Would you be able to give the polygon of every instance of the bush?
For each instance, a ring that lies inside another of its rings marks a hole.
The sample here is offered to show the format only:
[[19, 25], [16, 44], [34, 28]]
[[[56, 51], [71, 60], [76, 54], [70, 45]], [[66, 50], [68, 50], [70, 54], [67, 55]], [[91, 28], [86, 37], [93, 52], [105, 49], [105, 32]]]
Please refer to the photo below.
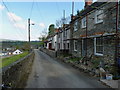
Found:
[[100, 63], [100, 59], [93, 59], [95, 60], [91, 60], [92, 64], [93, 64], [92, 67], [93, 68], [97, 68], [98, 67]]
[[68, 61], [72, 61], [73, 62], [81, 60], [82, 57], [73, 57]]
[[73, 55], [70, 54], [66, 54], [68, 53], [64, 54], [63, 53], [63, 57], [68, 57]]
[[30, 51], [31, 49], [31, 47], [29, 43], [25, 43], [23, 46], [22, 50], [25, 51]]
[[120, 79], [120, 76], [113, 76], [113, 79], [116, 80]]

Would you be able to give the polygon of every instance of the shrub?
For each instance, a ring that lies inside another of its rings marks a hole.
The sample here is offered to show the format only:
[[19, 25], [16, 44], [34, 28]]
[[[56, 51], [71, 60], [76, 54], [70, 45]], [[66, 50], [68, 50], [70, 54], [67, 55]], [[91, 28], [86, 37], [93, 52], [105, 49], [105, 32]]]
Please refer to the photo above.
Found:
[[73, 62], [81, 60], [82, 57], [73, 57], [68, 61], [72, 61]]

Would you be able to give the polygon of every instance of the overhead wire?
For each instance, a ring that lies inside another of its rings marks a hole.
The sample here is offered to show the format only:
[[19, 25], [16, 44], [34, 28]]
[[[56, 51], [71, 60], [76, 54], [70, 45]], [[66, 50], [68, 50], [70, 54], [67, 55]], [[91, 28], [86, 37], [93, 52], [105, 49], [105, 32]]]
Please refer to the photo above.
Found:
[[[39, 6], [37, 2], [36, 3], [36, 7], [38, 11], [41, 18], [41, 19], [45, 20], [45, 19], [42, 14]], [[42, 35], [40, 31], [39, 33], [39, 29], [38, 32], [39, 34], [40, 32], [40, 37]], [[45, 29], [42, 31], [41, 29], [42, 33]]]
[[[14, 21], [12, 22], [14, 24], [18, 23], [16, 21], [14, 18], [11, 14], [10, 10], [8, 8], [3, 0], [2, 0], [2, 2], [8, 12], [10, 13], [10, 17], [11, 17], [12, 21]], [[20, 30], [19, 31], [17, 27], [15, 27], [17, 31], [17, 34], [19, 32], [19, 34], [18, 34], [20, 37], [24, 37], [24, 35], [23, 32], [20, 32]], [[13, 22], [14, 22], [14, 23]], [[24, 40], [24, 39], [23, 40]]]
[[44, 20], [44, 18], [39, 7], [38, 3], [36, 1], [36, 7], [38, 11], [40, 16], [42, 17], [40, 18]]
[[56, 1], [57, 12], [58, 10], [59, 15], [61, 15], [58, 3]]
[[30, 18], [31, 18], [33, 9], [34, 4], [34, 0], [33, 0], [30, 12], [29, 17]]
[[41, 12], [40, 8], [38, 4], [38, 2], [36, 2], [36, 7], [38, 11], [40, 13], [39, 16], [40, 14], [43, 20], [44, 18]]
[[[31, 22], [32, 13], [33, 13], [34, 4], [34, 0], [33, 0], [30, 10], [30, 12], [28, 16]], [[31, 24], [31, 23], [30, 22], [30, 24]]]
[[[10, 12], [8, 8], [4, 2], [3, 0], [2, 1], [3, 5], [4, 5], [8, 12]], [[19, 36], [17, 35], [16, 35], [17, 37]]]

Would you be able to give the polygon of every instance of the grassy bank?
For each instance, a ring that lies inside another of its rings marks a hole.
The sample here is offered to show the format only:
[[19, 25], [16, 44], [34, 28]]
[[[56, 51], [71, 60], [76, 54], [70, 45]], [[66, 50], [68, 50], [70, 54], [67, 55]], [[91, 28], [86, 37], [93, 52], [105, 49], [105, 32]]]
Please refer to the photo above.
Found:
[[7, 66], [16, 61], [20, 59], [21, 58], [26, 57], [24, 56], [28, 55], [28, 52], [24, 52], [24, 53], [17, 55], [5, 58], [2, 59], [2, 65], [0, 65], [0, 68]]

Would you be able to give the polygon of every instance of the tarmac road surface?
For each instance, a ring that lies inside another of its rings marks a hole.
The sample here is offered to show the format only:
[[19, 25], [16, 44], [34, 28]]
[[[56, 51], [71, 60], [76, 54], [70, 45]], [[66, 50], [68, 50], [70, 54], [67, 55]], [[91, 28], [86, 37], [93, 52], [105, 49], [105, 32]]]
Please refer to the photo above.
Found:
[[92, 77], [82, 72], [81, 72], [66, 64], [54, 59], [50, 57], [44, 53], [36, 49], [35, 50], [35, 59], [32, 67], [32, 71], [29, 76], [27, 83], [26, 88], [108, 88], [108, 87], [104, 85], [95, 78]]

